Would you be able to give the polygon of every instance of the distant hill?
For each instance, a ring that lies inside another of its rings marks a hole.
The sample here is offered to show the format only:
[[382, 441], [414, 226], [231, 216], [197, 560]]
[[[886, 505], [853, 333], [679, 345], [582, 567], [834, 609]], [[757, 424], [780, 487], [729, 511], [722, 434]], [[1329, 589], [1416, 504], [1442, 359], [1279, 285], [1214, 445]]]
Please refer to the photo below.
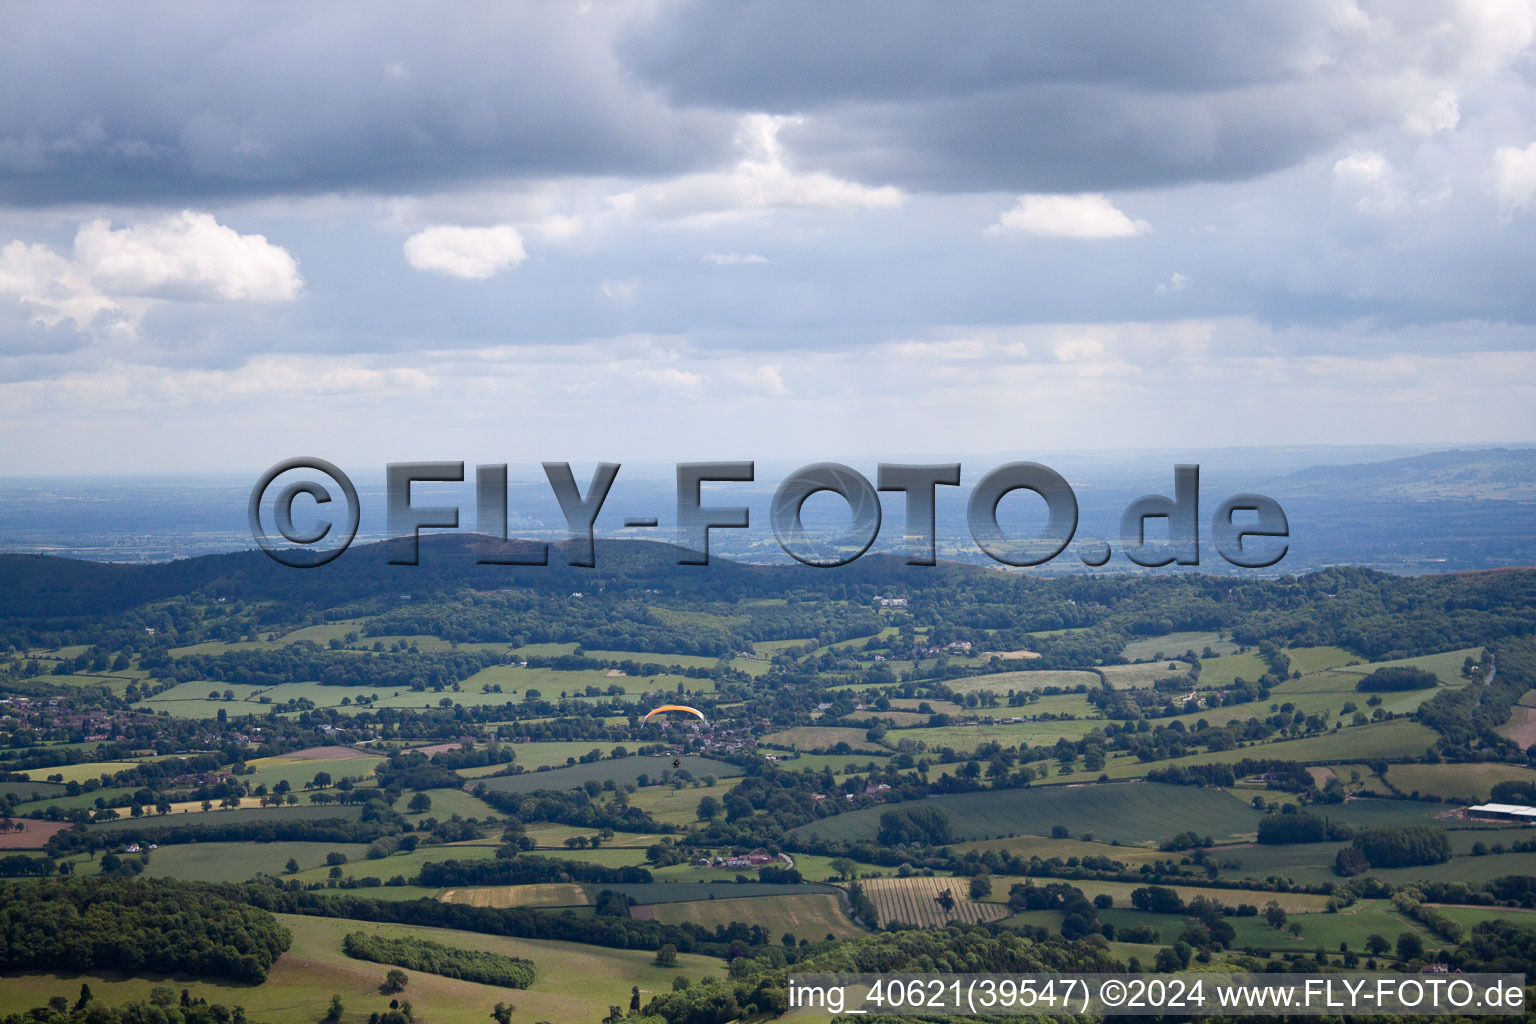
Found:
[[1271, 486], [1276, 497], [1375, 497], [1398, 497], [1418, 501], [1447, 500], [1491, 500], [1525, 502], [1536, 501], [1536, 448], [1518, 449], [1497, 448], [1469, 450], [1456, 449], [1379, 462], [1314, 467], [1277, 479]]

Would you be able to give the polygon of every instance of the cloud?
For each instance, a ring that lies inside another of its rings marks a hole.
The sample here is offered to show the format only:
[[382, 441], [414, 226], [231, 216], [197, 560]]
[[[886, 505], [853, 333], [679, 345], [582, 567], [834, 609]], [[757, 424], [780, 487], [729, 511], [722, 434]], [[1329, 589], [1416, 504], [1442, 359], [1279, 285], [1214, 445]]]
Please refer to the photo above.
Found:
[[600, 287], [604, 296], [616, 302], [627, 303], [633, 301], [639, 289], [641, 282], [637, 277], [633, 279], [617, 280], [604, 279], [601, 283]]
[[471, 227], [441, 225], [428, 228], [409, 237], [403, 247], [408, 264], [416, 270], [472, 280], [485, 280], [524, 261], [526, 256], [520, 233], [513, 226]]
[[104, 316], [119, 329], [131, 329], [143, 312], [157, 301], [230, 302], [283, 302], [295, 299], [304, 287], [295, 258], [260, 234], [244, 235], [218, 223], [211, 214], [184, 211], [176, 215], [116, 229], [104, 218], [80, 224], [69, 258], [43, 245], [12, 241], [0, 251], [0, 294], [12, 296], [35, 310], [36, 321], [52, 326], [67, 318], [82, 330]]
[[733, 252], [713, 253], [706, 254], [702, 259], [703, 262], [719, 266], [729, 266], [747, 264], [760, 264], [768, 262], [765, 257], [755, 254], [747, 254], [731, 251]]
[[1536, 198], [1536, 141], [1522, 149], [1511, 147], [1500, 147], [1494, 155], [1494, 167], [1497, 195], [1501, 206], [1507, 213], [1528, 207]]
[[288, 301], [298, 296], [303, 284], [296, 260], [284, 249], [271, 243], [262, 235], [242, 235], [227, 226], [219, 225], [211, 214], [183, 211], [178, 215], [154, 222], [114, 230], [107, 220], [97, 219], [82, 225], [74, 241], [75, 258], [95, 283], [108, 293], [151, 297], [233, 301]]
[[[671, 108], [625, 75], [609, 52], [614, 31], [634, 10], [633, 5], [483, 5], [446, 18], [437, 10], [399, 5], [346, 0], [320, 6], [198, 7], [152, 1], [130, 10], [61, 0], [22, 18], [7, 18], [0, 53], [0, 195], [11, 204], [42, 205], [110, 201], [184, 204], [196, 198], [315, 194], [359, 190], [391, 191], [498, 178], [577, 174], [613, 175], [674, 173], [709, 165], [727, 151], [734, 115]], [[91, 32], [77, 29], [89, 17]]]
[[1168, 294], [1181, 292], [1187, 289], [1191, 282], [1191, 277], [1179, 272], [1174, 272], [1166, 282], [1159, 283], [1156, 287], [1157, 294]]
[[1101, 194], [1082, 194], [1078, 195], [1021, 195], [1014, 207], [1005, 212], [989, 231], [994, 234], [1026, 234], [1047, 237], [1077, 239], [1100, 239], [1130, 237], [1148, 232], [1152, 227], [1144, 221], [1130, 218]]
[[868, 186], [820, 171], [802, 171], [791, 167], [780, 134], [786, 127], [797, 123], [797, 118], [752, 114], [740, 118], [734, 145], [743, 155], [731, 171], [686, 175], [649, 184], [631, 192], [610, 197], [610, 201], [619, 211], [664, 220], [679, 220], [702, 226], [778, 208], [893, 208], [905, 201], [901, 190], [888, 185]]

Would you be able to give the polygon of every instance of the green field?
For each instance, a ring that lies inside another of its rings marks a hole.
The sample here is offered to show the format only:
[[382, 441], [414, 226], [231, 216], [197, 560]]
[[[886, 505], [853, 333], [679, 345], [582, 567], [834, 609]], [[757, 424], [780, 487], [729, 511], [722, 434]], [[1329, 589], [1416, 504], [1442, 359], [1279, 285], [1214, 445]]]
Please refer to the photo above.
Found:
[[410, 813], [407, 808], [415, 794], [409, 791], [405, 792], [393, 806], [395, 810], [414, 822], [430, 817], [442, 820], [456, 814], [462, 818], [483, 820], [503, 817], [502, 814], [480, 799], [462, 790], [434, 789], [426, 792], [431, 801], [430, 810], [420, 813]]
[[946, 687], [960, 694], [987, 691], [1001, 695], [1017, 692], [1030, 692], [1053, 686], [1068, 689], [1083, 685], [1096, 690], [1101, 686], [1098, 676], [1093, 672], [1069, 670], [1041, 670], [1037, 671], [1013, 671], [966, 677], [944, 682]]
[[24, 775], [31, 781], [43, 781], [54, 779], [62, 783], [81, 782], [107, 775], [112, 775], [136, 767], [139, 762], [127, 761], [107, 761], [105, 762], [90, 762], [26, 770], [16, 773]]
[[[617, 784], [637, 783], [640, 775], [646, 775], [652, 785], [660, 783], [663, 774], [685, 769], [698, 780], [709, 774], [721, 778], [740, 776], [743, 769], [729, 763], [685, 754], [678, 758], [632, 756], [616, 760], [607, 759], [585, 764], [480, 780], [489, 791], [521, 793], [544, 789], [558, 791], [580, 787], [590, 779], [600, 783], [611, 779]], [[680, 761], [680, 769], [672, 769], [673, 759]]]
[[853, 751], [885, 751], [883, 747], [867, 740], [863, 729], [823, 726], [799, 726], [764, 735], [760, 742], [767, 746], [808, 751], [815, 750], [830, 750], [840, 743], [846, 743]]
[[653, 965], [654, 951], [619, 950], [562, 942], [517, 939], [423, 927], [277, 915], [293, 936], [293, 947], [277, 961], [264, 983], [257, 985], [140, 976], [129, 978], [52, 974], [4, 976], [0, 984], [0, 1012], [13, 1013], [44, 1004], [51, 995], [77, 995], [82, 982], [89, 983], [98, 1000], [113, 1004], [147, 1000], [151, 989], [164, 983], [227, 1006], [242, 1005], [251, 1019], [276, 1024], [311, 1024], [322, 1017], [333, 994], [339, 995], [346, 1007], [348, 1024], [365, 1021], [370, 1012], [387, 1012], [390, 997], [378, 991], [385, 966], [347, 958], [340, 949], [346, 933], [361, 929], [373, 934], [424, 938], [447, 945], [529, 959], [535, 962], [537, 977], [530, 989], [513, 993], [497, 988], [411, 970], [405, 997], [411, 999], [419, 1020], [433, 1024], [483, 1024], [498, 1000], [516, 1004], [515, 1024], [533, 1024], [538, 1021], [597, 1021], [607, 1014], [610, 1005], [627, 1005], [632, 984], [646, 993], [669, 991], [674, 976], [724, 978], [724, 964], [718, 959], [680, 953], [676, 967], [660, 968]]
[[737, 922], [762, 926], [776, 942], [786, 932], [798, 938], [818, 941], [827, 938], [847, 938], [866, 933], [843, 914], [838, 896], [826, 894], [804, 894], [740, 899], [720, 899], [659, 904], [650, 909], [656, 920], [670, 924], [692, 923], [710, 928]]
[[204, 825], [223, 825], [268, 820], [319, 820], [339, 818], [354, 819], [360, 816], [362, 808], [358, 805], [302, 805], [275, 807], [246, 807], [206, 811], [195, 811], [165, 815], [147, 815], [140, 818], [122, 817], [114, 821], [96, 823], [89, 827], [95, 830], [116, 831], [128, 828], [158, 829], [163, 828], [180, 828]]
[[[1245, 802], [1221, 790], [1169, 786], [1145, 783], [995, 790], [930, 797], [919, 805], [939, 810], [948, 818], [955, 841], [986, 839], [1019, 834], [1049, 835], [1054, 825], [1065, 825], [1074, 837], [1091, 832], [1096, 840], [1142, 843], [1166, 839], [1178, 831], [1193, 830], [1220, 840], [1251, 833], [1257, 827], [1258, 813]], [[891, 807], [872, 807], [823, 819], [790, 831], [796, 839], [872, 840], [878, 831], [880, 816]]]
[[1098, 670], [1113, 689], [1136, 689], [1151, 688], [1158, 680], [1174, 677], [1185, 677], [1192, 688], [1196, 681], [1189, 674], [1189, 665], [1184, 662], [1159, 661], [1151, 663], [1101, 666]]
[[248, 880], [259, 874], [283, 876], [288, 859], [298, 860], [301, 870], [322, 868], [329, 852], [342, 852], [352, 861], [361, 861], [364, 857], [365, 844], [291, 842], [274, 843], [205, 843], [162, 846], [151, 854], [145, 873], [149, 877], [211, 882], [238, 882]]
[[1387, 772], [1387, 779], [1403, 793], [1415, 792], [1480, 801], [1486, 801], [1494, 784], [1504, 781], [1536, 782], [1536, 770], [1524, 767], [1494, 763], [1424, 765], [1418, 764], [1392, 765]]
[[25, 782], [0, 782], [0, 799], [14, 795], [22, 802], [41, 801], [65, 796], [67, 792], [65, 785], [38, 781], [29, 781]]
[[1223, 639], [1217, 631], [1201, 632], [1183, 632], [1129, 641], [1121, 652], [1122, 656], [1131, 661], [1147, 659], [1157, 661], [1178, 656], [1192, 650], [1199, 656], [1208, 645], [1217, 656], [1233, 653], [1237, 648], [1232, 641]]

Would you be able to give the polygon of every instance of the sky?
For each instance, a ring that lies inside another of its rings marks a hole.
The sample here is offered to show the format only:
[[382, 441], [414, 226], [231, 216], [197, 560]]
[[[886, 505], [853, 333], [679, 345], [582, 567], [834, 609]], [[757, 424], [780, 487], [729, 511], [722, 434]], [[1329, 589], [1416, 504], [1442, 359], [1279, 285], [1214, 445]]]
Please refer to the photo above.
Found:
[[933, 452], [1536, 441], [1536, 0], [954, 4], [649, 1], [505, 4], [0, 4], [0, 474], [240, 472], [311, 454], [348, 467], [421, 459], [510, 462], [817, 458]]

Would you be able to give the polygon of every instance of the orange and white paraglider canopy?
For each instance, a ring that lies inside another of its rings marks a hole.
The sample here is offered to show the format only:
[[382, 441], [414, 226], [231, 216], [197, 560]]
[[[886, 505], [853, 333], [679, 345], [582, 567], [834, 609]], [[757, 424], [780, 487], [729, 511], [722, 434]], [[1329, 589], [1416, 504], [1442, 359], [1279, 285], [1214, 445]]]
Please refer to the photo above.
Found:
[[656, 708], [646, 714], [642, 720], [642, 724], [648, 722], [652, 717], [670, 712], [682, 712], [694, 715], [702, 721], [706, 720], [704, 715], [697, 709], [690, 706], [674, 704], [668, 704]]

